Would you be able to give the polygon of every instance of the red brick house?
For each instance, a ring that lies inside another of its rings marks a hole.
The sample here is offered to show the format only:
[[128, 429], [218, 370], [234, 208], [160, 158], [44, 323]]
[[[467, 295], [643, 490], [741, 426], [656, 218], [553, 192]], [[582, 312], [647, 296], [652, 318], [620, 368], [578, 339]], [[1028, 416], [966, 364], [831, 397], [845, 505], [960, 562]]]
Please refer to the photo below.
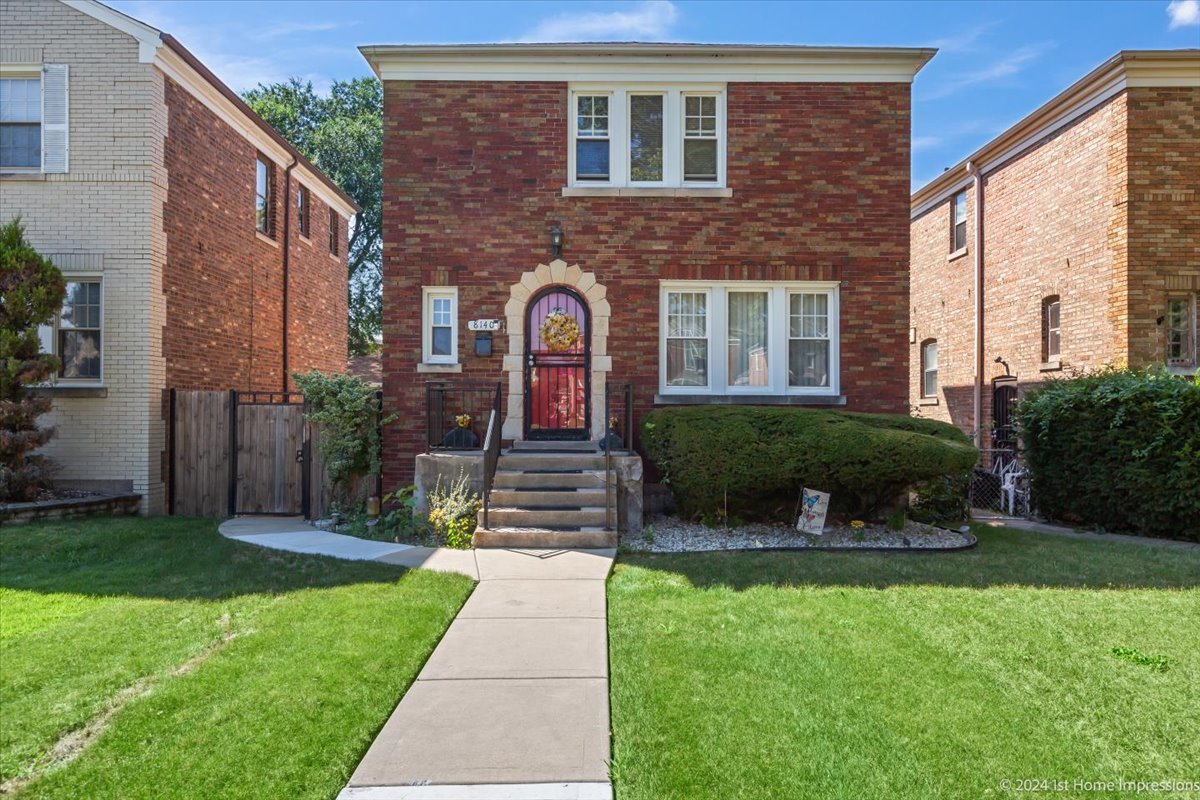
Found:
[[45, 451], [62, 467], [59, 478], [65, 484], [141, 494], [143, 513], [162, 513], [166, 504], [167, 398], [169, 389], [287, 390], [289, 372], [313, 369], [346, 371], [347, 233], [356, 204], [253, 111], [173, 37], [91, 0], [6, 0], [0, 8], [0, 105], [5, 146], [0, 149], [0, 220], [21, 216], [30, 242], [55, 262], [68, 280], [68, 296], [61, 313], [43, 330], [44, 347], [64, 362], [60, 374], [43, 390], [54, 398], [49, 420], [59, 431]]
[[[385, 402], [400, 418], [386, 433], [385, 482], [410, 481], [416, 454], [426, 451], [426, 380], [502, 383], [504, 440], [601, 439], [606, 386], [631, 382], [635, 422], [653, 406], [683, 403], [791, 404], [903, 413], [907, 406], [908, 200], [911, 80], [935, 51], [922, 49], [648, 44], [384, 46], [360, 48], [384, 84], [384, 312], [383, 379]], [[476, 348], [475, 320], [495, 320], [489, 348]]]
[[953, 422], [985, 446], [1013, 441], [1006, 410], [1019, 392], [1048, 378], [1109, 364], [1162, 365], [1180, 374], [1197, 372], [1197, 297], [1200, 292], [1200, 51], [1122, 51], [911, 196], [912, 285], [910, 343], [910, 402], [919, 414]]

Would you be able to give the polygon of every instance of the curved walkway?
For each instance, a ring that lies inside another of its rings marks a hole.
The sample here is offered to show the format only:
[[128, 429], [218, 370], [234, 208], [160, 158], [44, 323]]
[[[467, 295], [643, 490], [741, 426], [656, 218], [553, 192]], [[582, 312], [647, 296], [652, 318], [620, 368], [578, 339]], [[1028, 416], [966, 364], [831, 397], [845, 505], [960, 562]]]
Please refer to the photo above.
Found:
[[480, 582], [357, 767], [338, 800], [612, 800], [608, 769], [610, 756], [605, 582], [616, 554], [614, 550], [453, 550], [390, 544], [321, 531], [296, 518], [246, 517], [223, 522], [219, 531], [229, 538], [275, 549], [466, 574]]

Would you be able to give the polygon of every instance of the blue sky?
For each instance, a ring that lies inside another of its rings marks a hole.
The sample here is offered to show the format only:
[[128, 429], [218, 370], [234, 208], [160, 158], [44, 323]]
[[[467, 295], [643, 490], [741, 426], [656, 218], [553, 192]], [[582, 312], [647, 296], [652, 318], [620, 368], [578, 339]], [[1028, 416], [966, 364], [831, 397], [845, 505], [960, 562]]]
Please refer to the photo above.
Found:
[[690, 0], [636, 0], [632, 2], [438, 2], [232, 0], [110, 0], [111, 6], [175, 35], [235, 90], [299, 75], [323, 89], [333, 80], [370, 74], [355, 46], [362, 44], [534, 41], [622, 40], [808, 44], [934, 46], [941, 51], [916, 78], [913, 91], [913, 184], [922, 185], [1121, 49], [1200, 48], [1200, 0], [1135, 0], [1128, 2], [804, 2], [698, 2]]

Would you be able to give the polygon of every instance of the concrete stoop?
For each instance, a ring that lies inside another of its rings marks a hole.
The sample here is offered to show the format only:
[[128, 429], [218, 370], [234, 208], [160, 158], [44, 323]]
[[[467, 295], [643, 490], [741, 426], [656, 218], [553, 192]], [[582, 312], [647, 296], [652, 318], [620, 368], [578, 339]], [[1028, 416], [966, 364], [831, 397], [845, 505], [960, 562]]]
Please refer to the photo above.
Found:
[[516, 442], [514, 447], [500, 456], [489, 501], [488, 523], [485, 528], [482, 510], [473, 540], [475, 548], [607, 548], [616, 546], [616, 491], [607, 486], [604, 456], [592, 442]]

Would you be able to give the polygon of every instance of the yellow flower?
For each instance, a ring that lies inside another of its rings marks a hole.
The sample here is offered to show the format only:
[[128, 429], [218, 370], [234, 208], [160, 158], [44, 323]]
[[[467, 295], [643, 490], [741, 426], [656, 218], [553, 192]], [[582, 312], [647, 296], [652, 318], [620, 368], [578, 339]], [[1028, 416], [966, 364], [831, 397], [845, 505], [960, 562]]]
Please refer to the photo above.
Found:
[[851, 527], [855, 529], [863, 529], [866, 525], [865, 521], [855, 519], [850, 522]]

